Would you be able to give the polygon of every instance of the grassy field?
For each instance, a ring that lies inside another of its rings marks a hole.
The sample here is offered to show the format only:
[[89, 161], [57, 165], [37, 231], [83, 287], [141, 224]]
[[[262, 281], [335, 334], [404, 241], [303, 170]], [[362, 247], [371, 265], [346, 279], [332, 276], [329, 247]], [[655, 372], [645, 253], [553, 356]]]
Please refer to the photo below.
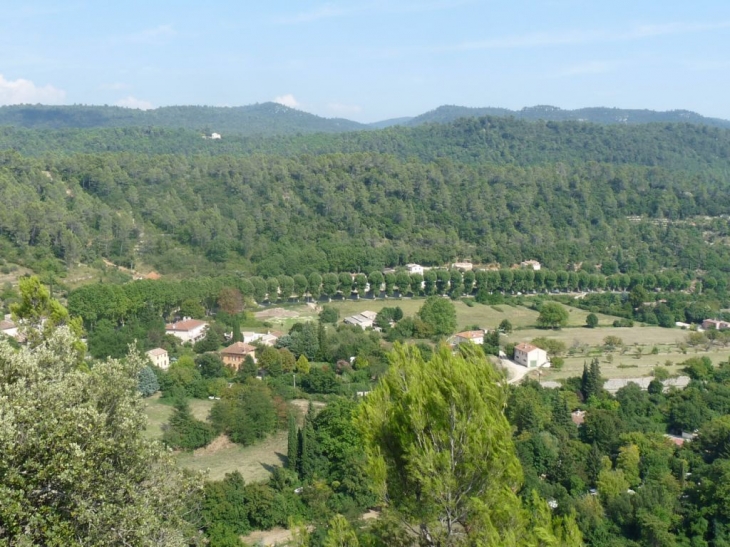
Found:
[[[207, 471], [209, 480], [221, 480], [225, 474], [237, 470], [241, 473], [246, 481], [266, 480], [274, 467], [283, 465], [287, 451], [287, 431], [281, 431], [254, 446], [244, 447], [232, 443], [222, 436], [213, 441], [209, 446], [190, 453], [178, 453], [177, 460], [180, 465], [198, 471]], [[160, 439], [162, 435], [162, 427], [168, 420], [174, 409], [171, 405], [161, 401], [158, 394], [146, 400], [146, 412], [149, 422], [146, 434], [149, 438]], [[192, 414], [198, 419], [207, 420], [213, 401], [207, 400], [189, 399]], [[303, 408], [301, 403], [294, 405], [299, 409]]]
[[287, 446], [287, 431], [280, 431], [261, 442], [249, 447], [244, 447], [231, 443], [223, 438], [219, 438], [206, 448], [198, 450], [192, 453], [182, 453], [176, 458], [181, 466], [200, 471], [207, 471], [209, 480], [221, 480], [227, 472], [239, 471], [247, 482], [266, 480], [275, 467], [282, 466], [286, 460]]
[[[462, 301], [453, 301], [457, 315], [457, 325], [460, 330], [471, 325], [477, 325], [482, 328], [496, 328], [502, 320], [507, 319], [511, 322], [514, 328], [523, 328], [534, 327], [539, 313], [524, 306], [513, 306], [506, 304], [492, 306], [475, 303], [472, 307], [468, 306]], [[341, 319], [348, 316], [367, 310], [378, 312], [384, 307], [400, 306], [406, 316], [414, 316], [423, 304], [425, 300], [421, 298], [417, 299], [406, 298], [404, 299], [344, 301], [336, 301], [328, 304], [339, 310]], [[588, 312], [578, 308], [566, 307], [569, 312], [569, 326], [584, 326]], [[615, 317], [599, 314], [599, 324], [611, 324]]]

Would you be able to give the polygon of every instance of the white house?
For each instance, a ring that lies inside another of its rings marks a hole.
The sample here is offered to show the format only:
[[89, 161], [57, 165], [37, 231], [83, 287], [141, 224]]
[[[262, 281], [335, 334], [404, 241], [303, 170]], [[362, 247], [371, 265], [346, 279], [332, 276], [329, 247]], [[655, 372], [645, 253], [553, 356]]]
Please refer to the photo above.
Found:
[[264, 334], [260, 333], [253, 332], [245, 331], [241, 333], [243, 338], [243, 342], [246, 344], [250, 344], [263, 338]]
[[166, 334], [170, 334], [180, 339], [183, 343], [188, 342], [194, 343], [204, 338], [208, 326], [207, 322], [186, 317], [181, 321], [175, 322], [177, 323], [166, 324]]
[[372, 311], [364, 311], [360, 313], [352, 316], [349, 316], [344, 319], [345, 324], [360, 326], [363, 330], [369, 327], [372, 327], [377, 316], [377, 313]]
[[424, 267], [418, 264], [412, 263], [410, 263], [405, 265], [410, 275], [411, 274], [419, 274], [423, 275], [424, 271]]
[[535, 260], [528, 260], [520, 263], [521, 268], [531, 268], [536, 271], [540, 270], [541, 268], [541, 263]]
[[453, 344], [460, 344], [466, 342], [471, 342], [478, 345], [482, 345], [484, 342], [484, 337], [485, 331], [481, 330], [475, 330], [471, 331], [466, 331], [458, 333], [453, 337]]
[[161, 348], [155, 348], [146, 352], [146, 353], [153, 365], [163, 370], [167, 370], [169, 367], [169, 357], [168, 353], [165, 349]]
[[515, 346], [514, 351], [514, 361], [528, 368], [535, 368], [540, 367], [548, 363], [546, 351], [531, 344], [525, 343], [520, 343]]

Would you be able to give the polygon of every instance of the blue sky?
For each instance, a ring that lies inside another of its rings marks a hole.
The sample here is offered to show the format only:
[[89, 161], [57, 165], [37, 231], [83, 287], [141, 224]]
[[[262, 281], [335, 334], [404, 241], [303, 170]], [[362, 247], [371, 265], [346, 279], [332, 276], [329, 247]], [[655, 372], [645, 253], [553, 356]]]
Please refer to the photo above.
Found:
[[417, 0], [319, 1], [299, 0], [240, 1], [130, 0], [123, 2], [66, 0], [62, 2], [24, 0], [0, 7], [0, 105], [24, 102], [54, 104], [113, 104], [145, 108], [176, 104], [241, 105], [274, 100], [326, 117], [343, 117], [367, 122], [422, 113], [443, 104], [519, 108], [543, 103], [571, 109], [588, 106], [694, 110], [704, 115], [730, 119], [730, 1], [549, 0], [541, 1]]

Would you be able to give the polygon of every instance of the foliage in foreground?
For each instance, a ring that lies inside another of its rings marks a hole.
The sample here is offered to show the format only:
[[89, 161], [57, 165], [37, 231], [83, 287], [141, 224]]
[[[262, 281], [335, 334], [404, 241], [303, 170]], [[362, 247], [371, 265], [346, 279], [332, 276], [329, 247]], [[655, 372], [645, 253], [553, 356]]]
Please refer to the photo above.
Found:
[[138, 374], [147, 363], [136, 354], [123, 361], [112, 360], [96, 363], [88, 372], [78, 365], [76, 349], [77, 340], [66, 326], [58, 329], [33, 348], [13, 349], [7, 341], [0, 340], [0, 546], [17, 544], [107, 546], [125, 545], [156, 546], [186, 546], [193, 532], [183, 517], [193, 509], [198, 489], [197, 481], [185, 477], [160, 450], [160, 445], [143, 437], [146, 421], [138, 389]]
[[369, 458], [370, 474], [380, 498], [389, 511], [398, 517], [423, 546], [492, 545], [515, 546], [550, 545], [581, 545], [580, 534], [571, 516], [554, 521], [545, 502], [532, 494], [524, 504], [517, 494], [523, 480], [521, 467], [512, 440], [511, 428], [503, 413], [506, 402], [506, 392], [497, 373], [477, 347], [465, 347], [457, 356], [444, 346], [427, 362], [416, 348], [398, 345], [391, 355], [391, 368], [380, 384], [361, 405], [358, 421]]

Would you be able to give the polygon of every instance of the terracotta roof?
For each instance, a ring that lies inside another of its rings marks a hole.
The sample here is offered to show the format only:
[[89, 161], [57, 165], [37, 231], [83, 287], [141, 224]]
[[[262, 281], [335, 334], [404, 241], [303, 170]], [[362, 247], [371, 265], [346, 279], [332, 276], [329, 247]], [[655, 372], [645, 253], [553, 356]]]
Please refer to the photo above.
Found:
[[484, 332], [480, 330], [474, 330], [470, 331], [466, 331], [458, 333], [455, 335], [463, 338], [472, 339], [482, 337], [484, 336]]
[[151, 356], [155, 356], [166, 355], [167, 353], [166, 349], [160, 348], [154, 348], [154, 349], [147, 351], [147, 354]]
[[257, 349], [253, 346], [242, 342], [235, 342], [235, 343], [221, 351], [220, 354], [237, 355], [245, 355], [253, 352]]
[[528, 343], [520, 343], [515, 346], [515, 349], [528, 353], [535, 350], [540, 348]]
[[166, 324], [166, 330], [179, 331], [189, 331], [193, 330], [202, 326], [206, 326], [208, 324], [206, 322], [194, 319], [186, 319], [188, 320], [179, 321], [175, 323], [170, 324]]

